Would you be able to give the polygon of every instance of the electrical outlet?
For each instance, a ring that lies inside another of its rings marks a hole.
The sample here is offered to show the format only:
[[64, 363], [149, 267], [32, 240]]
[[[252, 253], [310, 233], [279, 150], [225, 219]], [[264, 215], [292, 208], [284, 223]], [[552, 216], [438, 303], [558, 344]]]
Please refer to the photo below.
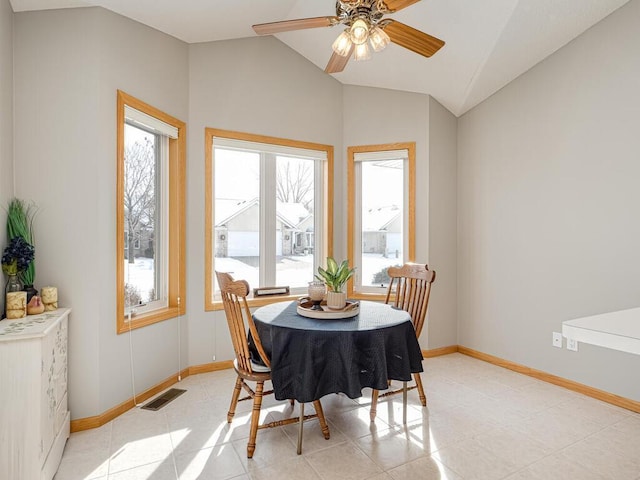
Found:
[[558, 348], [562, 348], [563, 344], [562, 335], [560, 332], [553, 332], [553, 340], [552, 344], [553, 346]]
[[212, 357], [212, 361], [216, 361], [216, 357], [214, 354]]
[[566, 348], [569, 350], [574, 351], [578, 351], [578, 342], [576, 339], [572, 338], [567, 338], [567, 343]]

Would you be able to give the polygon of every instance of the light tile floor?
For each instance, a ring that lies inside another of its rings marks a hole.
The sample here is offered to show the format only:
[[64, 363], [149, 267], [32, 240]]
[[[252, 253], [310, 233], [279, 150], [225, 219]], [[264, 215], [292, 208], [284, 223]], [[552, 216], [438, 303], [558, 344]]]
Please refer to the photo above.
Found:
[[[357, 480], [430, 479], [453, 480], [469, 479], [544, 480], [640, 480], [640, 415], [457, 353], [425, 360], [423, 378], [428, 399], [428, 408], [421, 408], [416, 391], [409, 392], [408, 424], [402, 425], [402, 395], [393, 396], [393, 401], [381, 400], [375, 424], [369, 422], [370, 391], [354, 401], [343, 395], [328, 395], [321, 400], [331, 431], [331, 440], [324, 440], [316, 420], [305, 423], [303, 455], [296, 455], [297, 425], [259, 431], [254, 459], [245, 458], [251, 405], [250, 401], [241, 402], [232, 424], [226, 424], [226, 414], [236, 375], [231, 370], [191, 376], [174, 386], [188, 391], [157, 412], [134, 409], [98, 429], [75, 433], [70, 436], [55, 480], [140, 480], [233, 479], [237, 480], [340, 479]], [[297, 407], [266, 397], [261, 418], [297, 415]]]

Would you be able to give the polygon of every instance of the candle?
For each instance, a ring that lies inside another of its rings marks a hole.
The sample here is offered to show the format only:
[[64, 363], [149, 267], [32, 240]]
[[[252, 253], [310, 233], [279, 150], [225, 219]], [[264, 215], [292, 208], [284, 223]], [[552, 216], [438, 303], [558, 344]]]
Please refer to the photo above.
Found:
[[26, 304], [27, 293], [24, 291], [20, 291], [18, 292], [10, 292], [6, 294], [6, 311], [7, 319], [15, 319], [22, 318], [26, 316]]
[[41, 298], [43, 303], [45, 307], [45, 311], [50, 311], [58, 309], [57, 287], [46, 286], [48, 287], [42, 287], [41, 292]]
[[311, 301], [315, 301], [320, 302], [323, 300], [326, 290], [326, 286], [324, 282], [318, 281], [309, 282], [308, 290], [308, 294]]

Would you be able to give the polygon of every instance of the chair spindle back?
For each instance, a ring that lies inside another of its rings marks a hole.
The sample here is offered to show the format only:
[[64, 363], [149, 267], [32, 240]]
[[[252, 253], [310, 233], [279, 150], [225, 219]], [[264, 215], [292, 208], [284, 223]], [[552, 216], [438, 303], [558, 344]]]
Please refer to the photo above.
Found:
[[424, 264], [407, 263], [400, 267], [389, 267], [388, 272], [390, 278], [390, 282], [387, 291], [385, 303], [389, 304], [393, 294], [393, 305], [406, 311], [410, 314], [417, 336], [419, 337], [424, 324], [427, 311], [431, 287], [436, 275], [434, 270], [429, 270], [428, 265]]
[[265, 365], [270, 368], [269, 359], [264, 351], [257, 332], [246, 298], [250, 291], [249, 283], [244, 280], [234, 280], [230, 274], [215, 271], [220, 289], [225, 312], [238, 365], [238, 367], [250, 373], [253, 372], [250, 359], [250, 352], [245, 322], [248, 326], [257, 350]]

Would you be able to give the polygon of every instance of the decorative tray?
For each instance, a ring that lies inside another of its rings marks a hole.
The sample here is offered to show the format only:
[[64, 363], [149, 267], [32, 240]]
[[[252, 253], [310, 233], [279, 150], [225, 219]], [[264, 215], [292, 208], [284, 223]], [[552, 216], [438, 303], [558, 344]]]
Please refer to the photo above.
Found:
[[316, 310], [312, 309], [313, 305], [313, 302], [302, 298], [297, 307], [297, 314], [310, 318], [321, 319], [339, 319], [350, 318], [359, 315], [359, 302], [347, 300], [345, 308], [339, 310], [331, 309], [326, 305], [326, 301], [324, 301], [320, 304], [321, 310]]

